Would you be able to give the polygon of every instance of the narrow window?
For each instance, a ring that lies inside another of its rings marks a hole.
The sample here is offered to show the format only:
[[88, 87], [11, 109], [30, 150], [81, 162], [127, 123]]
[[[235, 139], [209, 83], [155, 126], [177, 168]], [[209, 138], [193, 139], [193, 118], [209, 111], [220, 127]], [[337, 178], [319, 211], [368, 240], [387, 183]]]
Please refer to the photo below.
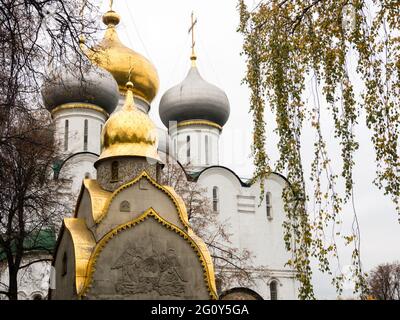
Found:
[[212, 162], [213, 160], [212, 144], [212, 140], [213, 139], [209, 138], [209, 149], [208, 147], [209, 151], [209, 162]]
[[102, 132], [103, 126], [104, 125], [100, 124], [100, 154], [102, 151], [102, 140], [101, 142], [102, 138], [101, 139], [102, 136]]
[[111, 165], [111, 181], [114, 182], [118, 181], [119, 179], [119, 162], [117, 161], [113, 161]]
[[218, 191], [218, 187], [214, 186], [213, 189], [213, 210], [214, 212], [218, 212], [219, 206]]
[[60, 275], [64, 276], [66, 275], [68, 270], [67, 269], [67, 254], [68, 253], [64, 252], [62, 262], [62, 274]]
[[266, 211], [267, 217], [268, 219], [272, 219], [272, 212], [271, 193], [269, 192], [267, 192], [265, 202], [266, 200]]
[[187, 146], [187, 163], [190, 163], [191, 152], [190, 147], [190, 136], [188, 135], [186, 140]]
[[210, 164], [209, 163], [209, 138], [207, 134], [205, 137], [205, 155], [206, 165]]
[[84, 151], [87, 151], [88, 149], [88, 122], [87, 118], [84, 122]]
[[178, 156], [177, 151], [177, 138], [175, 138], [174, 141], [174, 156], [176, 160]]
[[68, 144], [69, 140], [68, 142], [69, 134], [69, 120], [65, 120], [64, 137], [64, 151], [68, 151]]
[[278, 300], [277, 281], [276, 282], [275, 280], [270, 283], [270, 296], [271, 300]]

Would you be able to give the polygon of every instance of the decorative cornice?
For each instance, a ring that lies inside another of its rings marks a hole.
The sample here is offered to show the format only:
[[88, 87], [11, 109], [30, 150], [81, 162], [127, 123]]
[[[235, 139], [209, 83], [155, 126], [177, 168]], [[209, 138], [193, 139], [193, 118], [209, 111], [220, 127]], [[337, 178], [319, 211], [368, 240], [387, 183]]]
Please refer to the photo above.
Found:
[[55, 108], [51, 111], [51, 115], [54, 117], [56, 113], [62, 111], [62, 110], [81, 109], [87, 109], [96, 111], [103, 114], [107, 119], [109, 116], [109, 115], [105, 110], [100, 107], [96, 106], [92, 104], [84, 103], [67, 103], [69, 104], [64, 104]]
[[92, 253], [88, 263], [87, 275], [85, 283], [83, 288], [79, 294], [80, 299], [81, 298], [86, 295], [88, 291], [91, 287], [93, 274], [94, 274], [96, 262], [100, 254], [110, 240], [120, 233], [128, 229], [130, 229], [143, 222], [150, 217], [154, 218], [160, 224], [170, 230], [175, 232], [190, 244], [191, 248], [195, 250], [203, 268], [204, 278], [211, 299], [217, 300], [218, 298], [215, 288], [215, 281], [213, 272], [209, 269], [208, 258], [207, 260], [208, 250], [205, 254], [203, 247], [202, 249], [191, 236], [173, 224], [162, 218], [153, 208], [149, 208], [146, 212], [136, 219], [121, 225], [115, 228], [105, 235], [97, 244]]
[[201, 125], [213, 127], [219, 129], [221, 132], [223, 127], [214, 122], [206, 120], [186, 120], [188, 121], [183, 121], [178, 123], [177, 128], [182, 127], [194, 125]]

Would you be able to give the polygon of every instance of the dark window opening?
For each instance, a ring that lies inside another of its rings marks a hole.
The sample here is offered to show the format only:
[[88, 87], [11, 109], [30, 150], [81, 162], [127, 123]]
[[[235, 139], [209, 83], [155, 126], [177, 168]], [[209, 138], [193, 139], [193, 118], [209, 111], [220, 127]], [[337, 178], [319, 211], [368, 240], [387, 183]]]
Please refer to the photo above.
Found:
[[270, 294], [271, 300], [278, 300], [277, 281], [272, 281], [270, 284]]
[[67, 259], [67, 255], [68, 254], [64, 253], [62, 261], [62, 274], [60, 275], [64, 276], [66, 275], [68, 270], [67, 267], [67, 263], [68, 263]]
[[186, 142], [187, 144], [187, 163], [190, 163], [191, 152], [190, 145], [190, 136], [187, 136]]
[[35, 294], [32, 299], [33, 300], [43, 300], [43, 299], [42, 295], [38, 294]]
[[218, 191], [218, 187], [214, 186], [213, 189], [213, 210], [214, 212], [218, 212], [219, 206]]
[[114, 182], [118, 181], [119, 179], [119, 162], [117, 161], [113, 161], [111, 165], [111, 181]]
[[68, 146], [69, 140], [68, 142], [69, 134], [69, 120], [65, 120], [64, 137], [64, 151], [68, 151]]
[[84, 122], [84, 151], [87, 151], [88, 149], [88, 122], [87, 118]]
[[268, 219], [272, 219], [272, 208], [271, 197], [271, 193], [268, 192], [266, 195], [266, 209], [267, 217]]

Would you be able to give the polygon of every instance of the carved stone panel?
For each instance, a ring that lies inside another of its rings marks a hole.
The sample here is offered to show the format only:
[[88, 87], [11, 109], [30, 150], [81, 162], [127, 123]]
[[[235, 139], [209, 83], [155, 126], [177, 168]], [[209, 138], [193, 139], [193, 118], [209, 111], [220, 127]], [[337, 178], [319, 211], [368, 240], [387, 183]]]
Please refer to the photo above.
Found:
[[[115, 289], [118, 294], [136, 294], [140, 293], [145, 294], [149, 292], [155, 291], [161, 296], [169, 296], [182, 297], [185, 292], [185, 286], [188, 281], [184, 279], [183, 270], [175, 251], [172, 247], [165, 252], [160, 252], [154, 249], [154, 244], [157, 240], [152, 239], [152, 250], [146, 252], [143, 247], [139, 247], [135, 244], [127, 248], [117, 260], [112, 267], [113, 270], [120, 270], [120, 275], [115, 285]], [[156, 248], [162, 247], [158, 242]]]
[[97, 258], [92, 276], [92, 284], [85, 298], [90, 299], [126, 299], [173, 300], [180, 299], [191, 300], [196, 299], [205, 300], [209, 299], [208, 285], [204, 279], [204, 271], [200, 260], [190, 243], [175, 232], [167, 228], [150, 216], [149, 218], [135, 226], [122, 231], [107, 242]]

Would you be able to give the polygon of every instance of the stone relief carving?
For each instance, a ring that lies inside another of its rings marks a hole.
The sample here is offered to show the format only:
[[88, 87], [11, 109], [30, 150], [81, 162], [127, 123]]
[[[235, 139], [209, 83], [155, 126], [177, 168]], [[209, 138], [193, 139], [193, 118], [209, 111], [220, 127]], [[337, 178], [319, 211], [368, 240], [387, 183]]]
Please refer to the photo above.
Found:
[[[42, 299], [46, 297], [48, 292], [51, 265], [50, 262], [44, 261], [36, 262], [25, 268], [20, 270], [18, 277], [18, 289], [19, 299], [25, 300], [27, 299], [31, 299], [35, 296], [41, 295]], [[5, 263], [0, 263], [0, 290], [7, 290], [8, 276], [8, 272], [7, 267]], [[43, 255], [39, 255], [36, 257], [23, 260], [23, 264], [30, 263], [37, 259], [51, 259], [51, 256]], [[7, 300], [6, 296], [0, 294], [0, 300]]]
[[123, 200], [120, 204], [120, 212], [130, 212], [130, 204], [129, 202], [125, 200], [124, 202]]
[[[185, 293], [185, 287], [187, 282], [183, 275], [183, 270], [178, 258], [174, 249], [170, 248], [165, 252], [159, 252], [153, 248], [150, 252], [146, 252], [145, 248], [134, 244], [127, 249], [123, 253], [116, 261], [112, 267], [112, 270], [120, 270], [119, 278], [115, 286], [116, 292], [120, 294], [125, 295], [145, 293], [149, 293], [155, 291], [161, 296], [168, 296], [182, 297]], [[161, 245], [156, 246], [160, 249]]]

